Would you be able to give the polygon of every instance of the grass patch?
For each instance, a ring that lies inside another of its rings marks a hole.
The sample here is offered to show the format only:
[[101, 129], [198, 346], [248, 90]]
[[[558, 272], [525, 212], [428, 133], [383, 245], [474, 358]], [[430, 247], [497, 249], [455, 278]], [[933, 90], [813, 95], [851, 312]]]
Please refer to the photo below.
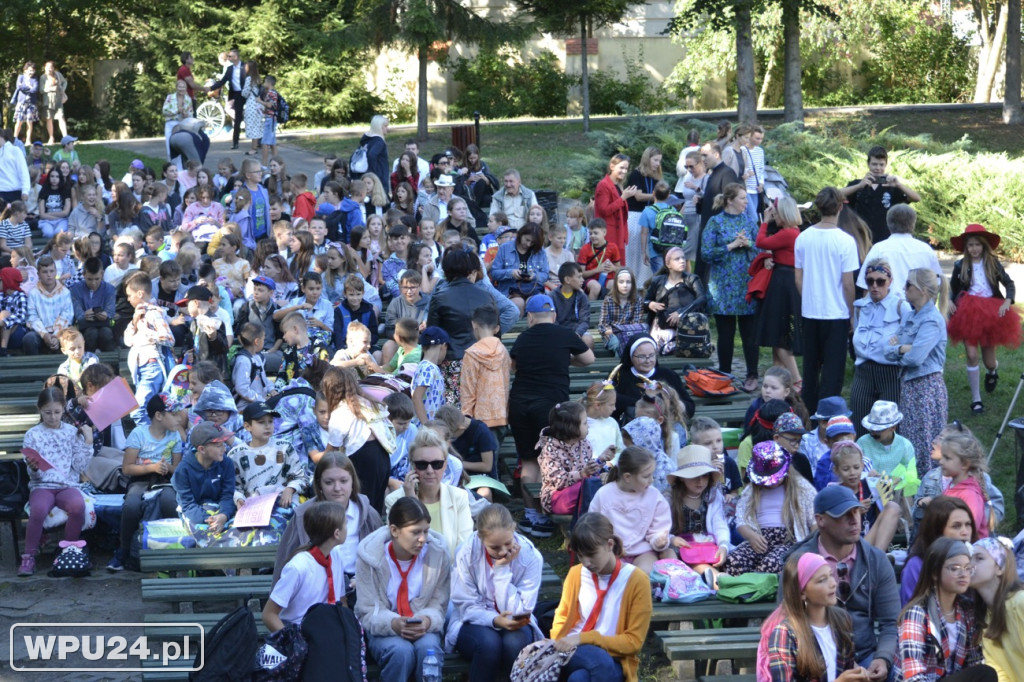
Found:
[[[106, 160], [110, 163], [111, 177], [115, 180], [120, 180], [129, 169], [132, 161], [136, 159], [140, 159], [148, 167], [154, 170], [158, 179], [161, 177], [161, 172], [165, 159], [150, 156], [134, 152], [124, 147], [116, 147], [99, 144], [78, 144], [76, 149], [83, 165], [93, 166], [97, 161]], [[55, 152], [60, 146], [53, 146], [50, 151]]]

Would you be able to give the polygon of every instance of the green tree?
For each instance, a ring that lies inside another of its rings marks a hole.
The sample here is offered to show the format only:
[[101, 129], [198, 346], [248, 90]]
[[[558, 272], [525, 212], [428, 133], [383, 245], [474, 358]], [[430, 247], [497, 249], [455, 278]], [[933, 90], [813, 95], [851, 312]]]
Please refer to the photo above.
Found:
[[491, 47], [517, 40], [525, 36], [525, 27], [519, 20], [491, 21], [455, 0], [355, 0], [352, 24], [343, 34], [361, 44], [378, 48], [387, 45], [399, 46], [417, 55], [418, 68], [417, 137], [426, 140], [428, 125], [427, 100], [427, 70], [430, 47], [439, 41], [454, 41]]
[[593, 29], [619, 22], [632, 5], [643, 4], [643, 0], [519, 0], [517, 4], [535, 17], [542, 29], [557, 35], [578, 35], [581, 39], [581, 70], [583, 125], [584, 132], [590, 132], [589, 74], [586, 55], [587, 38]]

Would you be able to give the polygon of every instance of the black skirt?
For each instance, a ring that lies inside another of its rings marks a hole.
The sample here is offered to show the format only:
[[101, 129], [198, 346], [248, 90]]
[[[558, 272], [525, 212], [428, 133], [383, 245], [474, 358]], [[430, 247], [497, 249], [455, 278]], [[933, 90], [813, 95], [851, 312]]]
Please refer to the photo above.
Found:
[[776, 347], [788, 350], [797, 355], [802, 355], [801, 298], [795, 283], [795, 272], [793, 267], [776, 264], [773, 269], [771, 278], [758, 312], [756, 337], [758, 345], [762, 347]]

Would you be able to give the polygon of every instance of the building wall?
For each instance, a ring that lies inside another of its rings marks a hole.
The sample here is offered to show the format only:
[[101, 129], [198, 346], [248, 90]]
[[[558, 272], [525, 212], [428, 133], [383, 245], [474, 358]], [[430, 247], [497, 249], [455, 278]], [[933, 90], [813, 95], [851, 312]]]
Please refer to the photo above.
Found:
[[[623, 22], [596, 30], [588, 43], [597, 42], [596, 48], [588, 44], [588, 67], [591, 72], [613, 70], [620, 78], [624, 76], [627, 58], [638, 59], [642, 56], [644, 68], [656, 83], [662, 83], [685, 53], [682, 48], [672, 43], [668, 35], [662, 34], [674, 14], [672, 3], [661, 1], [646, 3], [633, 8]], [[397, 50], [385, 50], [379, 56], [369, 77], [369, 86], [377, 93], [389, 88], [415, 100], [418, 66], [415, 56]], [[545, 50], [554, 53], [567, 73], [577, 75], [581, 72], [580, 39], [567, 39], [540, 33], [528, 41], [522, 50], [526, 56]], [[447, 71], [441, 70], [435, 61], [428, 66], [428, 108], [431, 121], [447, 121], [447, 104], [457, 96], [458, 85]], [[485, 15], [498, 18], [509, 12], [507, 3], [500, 0], [474, 0], [470, 3]], [[468, 58], [477, 53], [476, 47], [455, 43], [448, 50], [449, 56]], [[577, 87], [570, 95], [569, 113], [578, 113], [580, 94]]]

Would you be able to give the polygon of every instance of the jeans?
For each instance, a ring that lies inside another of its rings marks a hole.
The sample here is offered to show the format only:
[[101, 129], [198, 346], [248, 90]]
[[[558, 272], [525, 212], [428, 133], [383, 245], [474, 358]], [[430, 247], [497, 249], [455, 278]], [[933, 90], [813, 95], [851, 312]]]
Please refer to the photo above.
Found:
[[31, 492], [29, 500], [30, 513], [26, 534], [25, 553], [33, 556], [37, 554], [42, 534], [44, 520], [49, 512], [56, 506], [68, 513], [65, 527], [65, 541], [79, 541], [85, 518], [85, 500], [81, 491], [76, 488], [53, 489], [45, 488], [37, 488]]
[[487, 682], [501, 676], [508, 677], [515, 661], [522, 649], [534, 640], [534, 632], [529, 625], [515, 631], [501, 629], [497, 630], [487, 626], [471, 624], [464, 624], [458, 634], [456, 648], [459, 654], [470, 661], [469, 682]]
[[563, 669], [560, 678], [560, 682], [622, 682], [623, 676], [621, 664], [610, 656], [603, 648], [595, 645], [580, 645]]
[[37, 355], [41, 353], [51, 354], [60, 353], [59, 347], [54, 349], [44, 342], [41, 335], [34, 331], [29, 331], [21, 338], [21, 347], [25, 355]]
[[[143, 516], [144, 504], [144, 496], [149, 490], [151, 485], [150, 476], [142, 480], [135, 480], [130, 483], [125, 494], [121, 511], [120, 535], [122, 558], [125, 562], [129, 556], [132, 539], [138, 529]], [[160, 518], [172, 518], [176, 517], [177, 501], [175, 490], [169, 486], [161, 489], [159, 496]]]
[[758, 215], [758, 194], [747, 192], [747, 202], [745, 210], [745, 213], [753, 224], [760, 226], [760, 222]]
[[422, 682], [422, 666], [428, 650], [432, 648], [443, 664], [444, 650], [439, 635], [433, 632], [428, 632], [416, 641], [411, 642], [397, 635], [384, 637], [368, 635], [368, 647], [371, 654], [380, 667], [381, 671], [380, 679], [392, 682], [406, 682], [413, 678], [418, 682]]
[[115, 350], [114, 336], [112, 327], [109, 324], [88, 326], [80, 323], [79, 328], [84, 338], [85, 346], [85, 351], [92, 352], [101, 351], [106, 352]]
[[166, 371], [158, 360], [141, 365], [135, 371], [135, 398], [140, 407], [131, 413], [132, 420], [139, 426], [145, 426], [150, 424], [150, 420], [146, 412], [145, 406], [151, 397], [161, 392], [166, 379]]
[[804, 338], [803, 375], [802, 398], [810, 414], [816, 413], [819, 397], [841, 396], [846, 363], [846, 349], [850, 323], [848, 318], [828, 320], [813, 319], [804, 317], [802, 321]]

